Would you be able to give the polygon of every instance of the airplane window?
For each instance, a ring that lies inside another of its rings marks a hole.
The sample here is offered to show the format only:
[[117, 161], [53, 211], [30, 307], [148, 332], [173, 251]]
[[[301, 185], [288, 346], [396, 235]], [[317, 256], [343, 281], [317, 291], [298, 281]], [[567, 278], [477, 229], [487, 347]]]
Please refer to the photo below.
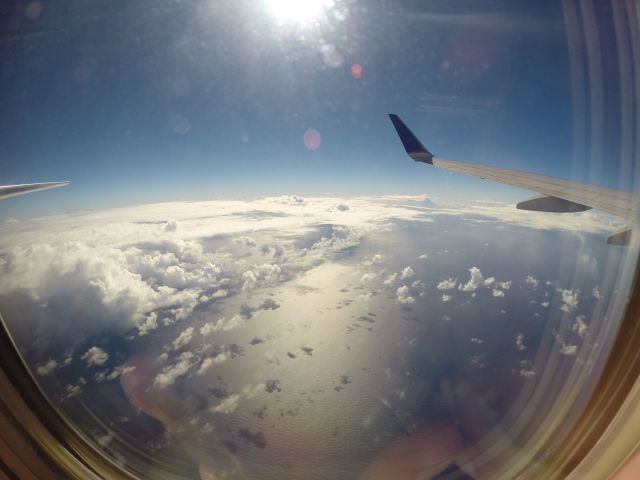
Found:
[[32, 1], [13, 2], [0, 8], [0, 198], [0, 314], [34, 379], [57, 411], [113, 462], [139, 478], [248, 479], [464, 479], [527, 478], [564, 443], [586, 406], [615, 342], [633, 284], [640, 242], [634, 232], [638, 182], [638, 18], [632, 1], [469, 1], [253, 0]]

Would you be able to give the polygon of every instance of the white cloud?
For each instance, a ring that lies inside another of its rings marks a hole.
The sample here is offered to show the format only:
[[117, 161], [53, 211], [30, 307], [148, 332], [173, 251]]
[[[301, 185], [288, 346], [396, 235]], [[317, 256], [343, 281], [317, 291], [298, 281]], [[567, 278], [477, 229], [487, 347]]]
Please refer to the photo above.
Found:
[[415, 299], [409, 295], [409, 287], [405, 285], [405, 286], [398, 287], [396, 291], [397, 299], [398, 302], [407, 304], [414, 303]]
[[350, 206], [347, 204], [343, 202], [339, 202], [341, 203], [336, 204], [334, 208], [339, 211], [344, 212], [350, 210]]
[[276, 284], [279, 281], [282, 270], [280, 265], [266, 263], [261, 265], [254, 265], [251, 270], [248, 270], [243, 273], [244, 282], [242, 286], [242, 290], [251, 290], [259, 287]]
[[86, 385], [86, 381], [84, 377], [79, 377], [76, 384], [67, 384], [65, 387], [65, 394], [67, 398], [73, 397], [79, 394], [83, 391], [82, 387]]
[[602, 298], [601, 288], [597, 287], [597, 286], [592, 289], [592, 296], [598, 300]]
[[230, 414], [234, 412], [238, 406], [241, 398], [239, 394], [233, 394], [222, 400], [219, 404], [212, 408], [212, 411], [217, 413]]
[[154, 387], [162, 389], [172, 385], [178, 377], [185, 375], [194, 365], [194, 356], [192, 352], [187, 351], [182, 353], [181, 353], [176, 362], [162, 369], [161, 373], [157, 374], [154, 380]]
[[578, 307], [579, 290], [559, 289], [560, 294], [561, 293], [563, 305], [560, 308], [560, 310], [570, 313]]
[[361, 282], [367, 282], [377, 278], [378, 275], [374, 273], [364, 273], [360, 279]]
[[390, 275], [383, 281], [384, 286], [385, 285], [391, 285], [396, 282], [397, 278], [397, 273], [394, 273]]
[[455, 288], [457, 284], [457, 279], [451, 278], [440, 281], [439, 283], [438, 283], [436, 288], [439, 290], [450, 290]]
[[491, 286], [495, 281], [495, 277], [490, 277], [486, 279], [485, 279], [483, 283], [484, 286], [487, 287]]
[[164, 226], [164, 231], [167, 232], [173, 232], [177, 231], [178, 227], [178, 225], [176, 221], [168, 221]]
[[42, 365], [38, 366], [36, 369], [37, 374], [41, 376], [45, 376], [51, 373], [55, 370], [56, 370], [58, 366], [58, 362], [57, 361], [53, 359], [49, 359], [47, 362]]
[[425, 254], [421, 254], [418, 258], [421, 260], [425, 260], [428, 259], [428, 254], [424, 253]]
[[173, 341], [172, 346], [173, 350], [177, 350], [187, 345], [191, 340], [193, 336], [194, 331], [194, 327], [188, 327], [183, 331], [181, 332], [177, 338]]
[[530, 285], [535, 289], [538, 285], [539, 283], [537, 279], [532, 275], [528, 275], [525, 280], [526, 283]]
[[155, 361], [155, 363], [159, 364], [163, 364], [167, 362], [168, 358], [168, 354], [165, 352], [164, 352], [158, 356]]
[[377, 254], [373, 254], [370, 258], [366, 259], [363, 263], [365, 266], [380, 265], [383, 263], [383, 256], [379, 253], [375, 253]]
[[241, 389], [240, 393], [233, 394], [223, 400], [217, 405], [209, 409], [213, 412], [227, 414], [233, 413], [238, 407], [241, 401], [253, 398], [257, 395], [265, 390], [264, 384], [259, 384], [257, 385], [247, 385]]
[[479, 269], [479, 268], [474, 266], [469, 269], [471, 276], [469, 281], [464, 285], [459, 286], [461, 290], [467, 292], [472, 292], [476, 290], [479, 286], [483, 284], [483, 278], [482, 274]]
[[136, 370], [134, 366], [128, 366], [126, 367], [121, 365], [116, 367], [110, 372], [107, 370], [95, 374], [94, 378], [97, 383], [102, 382], [106, 380], [113, 380], [117, 379], [121, 375], [125, 375]]
[[442, 294], [441, 299], [443, 302], [447, 302], [451, 300], [452, 298], [452, 296], [450, 295]]
[[560, 347], [559, 353], [569, 356], [574, 356], [577, 352], [577, 346], [575, 345], [562, 344], [561, 349]]
[[102, 365], [108, 361], [109, 357], [108, 353], [107, 353], [99, 347], [93, 345], [81, 358], [87, 362], [87, 366], [98, 366]]
[[577, 332], [580, 337], [584, 338], [587, 332], [587, 328], [588, 328], [585, 322], [585, 316], [583, 315], [578, 315], [575, 320], [574, 324], [572, 326], [572, 331]]
[[494, 288], [493, 290], [492, 288], [492, 293], [493, 297], [504, 297], [505, 295], [504, 291], [500, 290]]
[[519, 373], [520, 377], [527, 379], [530, 379], [534, 377], [536, 373], [534, 368], [531, 366], [530, 362], [526, 360], [522, 360], [520, 363], [520, 368]]
[[200, 329], [200, 334], [203, 336], [208, 336], [217, 331], [229, 331], [237, 328], [244, 325], [245, 321], [241, 314], [236, 314], [227, 321], [223, 318], [218, 319], [215, 323], [211, 322], [205, 323]]
[[512, 282], [510, 281], [507, 281], [503, 282], [497, 282], [495, 283], [495, 287], [498, 288], [505, 290], [509, 290], [511, 286]]
[[225, 323], [225, 319], [221, 318], [215, 322], [211, 322], [205, 323], [201, 328], [199, 333], [203, 336], [207, 336], [217, 331], [221, 330]]
[[138, 326], [139, 334], [141, 336], [143, 336], [154, 330], [158, 327], [157, 318], [157, 313], [153, 312], [146, 316], [145, 320]]
[[284, 196], [273, 198], [272, 201], [283, 204], [284, 205], [295, 206], [297, 207], [306, 205], [305, 199], [298, 196], [292, 195], [290, 196]]
[[541, 302], [540, 304], [542, 307], [547, 308], [549, 307], [549, 302], [547, 301], [543, 301], [545, 302]]
[[245, 321], [241, 315], [237, 314], [236, 314], [227, 322], [222, 326], [222, 330], [225, 331], [229, 331], [237, 328], [243, 325], [244, 325]]
[[518, 333], [516, 336], [516, 346], [517, 350], [522, 351], [526, 350], [527, 347], [524, 343], [525, 335], [522, 333]]
[[214, 366], [225, 362], [230, 358], [226, 352], [222, 352], [212, 357], [208, 357], [203, 360], [197, 373], [198, 375], [202, 375]]
[[248, 247], [256, 247], [257, 244], [255, 239], [251, 237], [247, 236], [241, 236], [233, 240], [235, 243]]
[[78, 384], [68, 384], [65, 389], [67, 398], [71, 398], [81, 393], [82, 391], [82, 385]]
[[401, 272], [401, 279], [405, 279], [410, 277], [414, 275], [414, 273], [413, 269], [409, 266], [406, 266]]

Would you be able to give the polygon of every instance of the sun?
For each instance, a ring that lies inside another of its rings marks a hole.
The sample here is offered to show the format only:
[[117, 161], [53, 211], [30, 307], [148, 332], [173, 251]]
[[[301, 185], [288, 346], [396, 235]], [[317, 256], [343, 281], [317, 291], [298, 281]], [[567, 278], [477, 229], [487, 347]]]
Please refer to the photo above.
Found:
[[330, 0], [266, 0], [267, 7], [272, 16], [279, 21], [283, 22], [303, 24], [308, 23], [319, 17], [327, 10], [333, 6], [334, 2]]

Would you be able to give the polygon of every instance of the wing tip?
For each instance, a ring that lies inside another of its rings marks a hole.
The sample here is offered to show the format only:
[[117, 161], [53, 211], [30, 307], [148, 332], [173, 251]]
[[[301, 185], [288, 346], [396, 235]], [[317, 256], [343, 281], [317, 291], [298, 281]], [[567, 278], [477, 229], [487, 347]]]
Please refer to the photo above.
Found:
[[415, 161], [419, 161], [424, 163], [433, 164], [433, 155], [429, 152], [415, 135], [400, 118], [397, 114], [390, 113], [388, 115], [403, 145], [407, 154]]

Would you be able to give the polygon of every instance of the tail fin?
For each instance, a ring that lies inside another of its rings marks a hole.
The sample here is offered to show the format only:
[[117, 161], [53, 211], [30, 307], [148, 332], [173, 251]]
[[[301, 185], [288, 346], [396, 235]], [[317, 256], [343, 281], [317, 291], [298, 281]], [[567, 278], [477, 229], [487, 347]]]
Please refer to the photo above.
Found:
[[399, 136], [408, 155], [416, 161], [432, 164], [433, 155], [429, 152], [419, 140], [396, 114], [388, 114]]

